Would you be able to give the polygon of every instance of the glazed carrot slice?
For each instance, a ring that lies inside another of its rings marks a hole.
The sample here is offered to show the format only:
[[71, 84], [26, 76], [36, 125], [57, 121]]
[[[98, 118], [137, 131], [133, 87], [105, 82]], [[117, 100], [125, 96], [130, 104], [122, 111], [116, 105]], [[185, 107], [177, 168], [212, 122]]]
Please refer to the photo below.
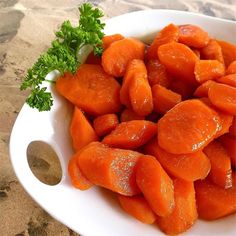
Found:
[[123, 79], [122, 88], [121, 86], [120, 95], [120, 100], [122, 104], [128, 107], [131, 107], [129, 90], [131, 81], [134, 80], [139, 77], [145, 79], [143, 80], [147, 80], [147, 71], [144, 63], [142, 62], [144, 61], [133, 59], [135, 60], [132, 60], [128, 63], [125, 75]]
[[130, 62], [127, 69], [120, 93], [120, 99], [123, 105], [129, 106], [129, 102], [132, 109], [132, 110], [140, 116], [145, 116], [151, 113], [153, 109], [153, 105], [151, 88], [148, 82], [147, 77], [147, 71], [144, 62], [141, 60], [135, 59], [131, 61]]
[[229, 66], [227, 67], [226, 74], [236, 74], [236, 60], [232, 62], [231, 62]]
[[188, 182], [180, 179], [176, 179], [173, 181], [174, 185], [174, 192], [175, 206], [173, 211], [169, 216], [163, 217], [157, 217], [157, 223], [160, 229], [165, 233], [169, 235], [176, 235], [186, 231], [187, 230], [194, 224], [198, 217], [195, 198], [195, 192], [193, 182]]
[[224, 59], [225, 65], [227, 68], [230, 64], [230, 63], [236, 60], [236, 45], [230, 43], [225, 41], [217, 40], [217, 41], [219, 44], [221, 46]]
[[107, 35], [102, 38], [103, 46], [104, 50], [108, 48], [111, 44], [117, 41], [124, 39], [124, 38], [125, 37], [120, 34], [115, 34], [111, 35]]
[[192, 86], [187, 83], [183, 81], [178, 79], [173, 79], [171, 83], [169, 88], [173, 91], [181, 95], [183, 101], [184, 100], [185, 100], [191, 97], [192, 97], [193, 93], [195, 89], [195, 86]]
[[220, 142], [222, 143], [224, 147], [227, 151], [231, 159], [231, 164], [234, 166], [236, 166], [236, 138], [234, 136], [227, 134], [223, 135], [225, 136], [220, 137]]
[[78, 150], [85, 146], [91, 142], [99, 140], [98, 139], [98, 137], [95, 132], [93, 128], [89, 122], [86, 118], [83, 113], [79, 108], [76, 107], [75, 106], [73, 115], [70, 126], [70, 134], [72, 139], [73, 147], [76, 150]]
[[229, 133], [234, 136], [236, 136], [236, 116], [234, 116], [232, 124], [229, 129]]
[[217, 107], [219, 109], [227, 113], [235, 116], [236, 114], [236, 88], [233, 87], [228, 85], [218, 83], [214, 83], [209, 89], [208, 94], [209, 98], [213, 105]]
[[175, 41], [176, 43], [178, 40], [179, 35], [179, 31], [178, 27], [172, 24], [170, 24], [165, 27], [159, 32], [157, 34], [155, 37], [155, 38], [150, 47], [148, 48], [147, 53], [147, 59], [149, 60], [153, 59], [157, 59], [157, 51], [159, 47], [160, 46], [167, 43]]
[[68, 171], [72, 185], [76, 188], [77, 188], [81, 190], [86, 190], [93, 186], [93, 184], [84, 176], [80, 170], [78, 165], [77, 162], [80, 151], [73, 156], [71, 158], [68, 165]]
[[149, 121], [141, 120], [132, 120], [134, 121], [123, 122], [118, 125], [109, 135], [105, 136], [105, 137], [102, 142], [112, 147], [115, 147], [129, 149], [133, 149], [137, 148], [141, 146], [147, 142], [155, 135], [157, 131], [157, 127], [155, 123]]
[[204, 82], [198, 87], [197, 88], [194, 93], [194, 96], [197, 97], [208, 97], [208, 93], [209, 89], [215, 82], [211, 80], [208, 80]]
[[173, 183], [171, 179], [164, 170], [158, 161], [154, 157], [150, 156], [143, 156], [138, 160], [136, 167], [136, 180], [137, 184], [141, 190], [145, 198], [152, 209], [156, 214], [162, 217], [169, 215], [173, 211], [174, 205], [174, 194]]
[[156, 216], [152, 210], [143, 196], [136, 196], [130, 197], [119, 195], [118, 194], [118, 199], [120, 204], [124, 211], [125, 211], [130, 215], [132, 216], [138, 220], [146, 224], [152, 224], [155, 222], [156, 218]]
[[152, 86], [156, 84], [159, 84], [165, 87], [169, 87], [170, 83], [172, 79], [171, 78], [168, 74], [164, 65], [160, 63], [161, 62], [157, 59], [151, 59], [153, 60], [149, 60], [146, 65], [148, 75], [148, 79], [150, 86]]
[[144, 116], [140, 116], [136, 114], [133, 110], [126, 108], [126, 110], [125, 108], [121, 114], [120, 119], [121, 122], [123, 122], [135, 120], [144, 120], [145, 118]]
[[232, 173], [230, 157], [225, 149], [220, 142], [216, 141], [213, 141], [204, 148], [203, 151], [207, 156], [209, 159], [211, 163], [211, 169], [209, 175], [210, 178], [212, 182], [221, 187], [226, 189], [232, 187]]
[[232, 124], [233, 118], [233, 116], [222, 111], [221, 111], [215, 107], [207, 97], [202, 97], [204, 98], [199, 99], [212, 109], [217, 112], [218, 115], [220, 119], [219, 128], [217, 132], [214, 137], [215, 138], [222, 136], [224, 134], [229, 132], [229, 129]]
[[200, 54], [202, 59], [211, 60], [217, 60], [223, 64], [224, 64], [224, 59], [221, 47], [217, 41], [213, 39], [211, 39], [207, 45], [201, 49]]
[[226, 189], [220, 187], [212, 183], [209, 179], [206, 179], [202, 181], [197, 181], [195, 184], [196, 198], [198, 213], [200, 218], [206, 220], [214, 220], [231, 214], [236, 212], [236, 190], [235, 183], [233, 183], [233, 187]]
[[200, 51], [196, 49], [192, 49], [192, 50], [198, 58], [199, 60], [201, 56], [200, 54]]
[[198, 58], [190, 48], [185, 45], [180, 43], [172, 42], [173, 43], [168, 43], [160, 46], [158, 49], [158, 56], [161, 62], [166, 68], [168, 72], [179, 79], [191, 84], [197, 84], [197, 83], [194, 76], [194, 67], [197, 60], [198, 62]]
[[202, 83], [208, 80], [214, 80], [218, 78], [223, 76], [225, 73], [225, 68], [223, 64], [216, 60], [198, 60], [195, 65], [194, 72], [196, 80], [200, 83]]
[[184, 154], [171, 154], [167, 152], [160, 148], [156, 139], [155, 138], [150, 141], [144, 146], [144, 151], [146, 154], [155, 156], [167, 173], [171, 174], [171, 175], [184, 180], [189, 181], [194, 181], [199, 179], [203, 179], [207, 176], [209, 172], [211, 167], [209, 159], [206, 156], [202, 151], [194, 152], [196, 153]]
[[208, 33], [199, 27], [195, 25], [188, 24], [186, 25], [180, 25], [179, 28], [179, 42], [191, 47], [200, 48], [201, 48], [207, 45], [210, 39]]
[[160, 85], [157, 84], [152, 87], [153, 102], [154, 106], [154, 111], [164, 114], [172, 108], [182, 100], [180, 95]]
[[232, 87], [236, 87], [236, 72], [235, 74], [231, 74], [221, 77], [216, 80], [217, 82], [232, 86]]
[[98, 136], [103, 136], [110, 133], [113, 129], [114, 130], [119, 123], [119, 122], [118, 118], [116, 114], [108, 114], [100, 116], [95, 119], [94, 118], [93, 124], [95, 131]]
[[98, 142], [92, 142], [83, 149], [78, 158], [78, 162], [80, 170], [86, 177], [89, 181], [96, 185], [106, 188], [123, 195], [130, 196], [137, 195], [140, 191], [135, 180], [135, 167], [138, 160], [141, 155], [140, 153], [134, 151], [110, 148], [108, 146]]
[[139, 59], [143, 60], [144, 58], [145, 45], [140, 41], [136, 39], [130, 38], [124, 38], [126, 39], [119, 40], [113, 43], [103, 52], [102, 57], [102, 65], [106, 73], [113, 76], [118, 77], [124, 76], [125, 72], [127, 66], [129, 61], [135, 59]]
[[210, 142], [211, 142], [219, 128], [220, 123], [220, 119], [217, 113], [202, 102], [196, 99], [184, 101], [178, 104], [168, 112], [159, 120], [158, 125], [158, 142], [161, 148], [162, 148], [168, 152], [175, 154], [183, 154], [195, 152], [202, 149], [204, 147]]
[[119, 111], [121, 107], [119, 99], [119, 95], [120, 87], [119, 83], [111, 76], [107, 75], [99, 65], [84, 64], [79, 67], [75, 76], [67, 73], [63, 76], [57, 79], [56, 84], [56, 88], [59, 93], [71, 102], [89, 114], [96, 115], [101, 115], [109, 113], [115, 113]]

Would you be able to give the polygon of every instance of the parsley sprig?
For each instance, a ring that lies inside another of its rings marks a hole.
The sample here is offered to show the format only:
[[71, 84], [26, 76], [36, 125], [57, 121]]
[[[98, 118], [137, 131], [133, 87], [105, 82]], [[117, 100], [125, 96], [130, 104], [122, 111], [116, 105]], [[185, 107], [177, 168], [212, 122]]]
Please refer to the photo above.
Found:
[[104, 35], [103, 31], [105, 24], [101, 22], [101, 17], [103, 16], [103, 12], [99, 9], [94, 7], [88, 3], [84, 3], [79, 8], [80, 15], [79, 24], [75, 27], [68, 21], [63, 22], [59, 30], [55, 33], [56, 39], [52, 41], [51, 46], [46, 53], [42, 54], [33, 66], [32, 68], [28, 69], [27, 73], [20, 87], [20, 90], [31, 89], [31, 93], [26, 100], [27, 104], [32, 108], [36, 108], [40, 111], [46, 111], [50, 110], [53, 103], [53, 99], [51, 93], [47, 92], [47, 88], [41, 86], [47, 74], [54, 70], [58, 70], [62, 76], [67, 71], [74, 74], [81, 63], [77, 57], [78, 51], [83, 47], [90, 44], [93, 48], [95, 55], [101, 55], [103, 51], [102, 44], [102, 38]]

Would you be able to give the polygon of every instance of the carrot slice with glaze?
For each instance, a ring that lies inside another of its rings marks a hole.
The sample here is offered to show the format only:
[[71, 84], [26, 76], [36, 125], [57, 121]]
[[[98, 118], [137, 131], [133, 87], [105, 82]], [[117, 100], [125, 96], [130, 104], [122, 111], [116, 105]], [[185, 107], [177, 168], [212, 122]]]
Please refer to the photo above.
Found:
[[103, 45], [102, 45], [104, 49], [104, 50], [108, 48], [111, 44], [117, 41], [124, 39], [124, 38], [125, 37], [120, 34], [114, 34], [112, 35], [107, 35], [102, 38], [102, 41]]
[[196, 97], [208, 97], [208, 93], [209, 89], [215, 82], [211, 80], [208, 80], [203, 83], [195, 90], [194, 95]]
[[98, 137], [95, 132], [93, 128], [89, 122], [86, 118], [83, 113], [79, 108], [76, 107], [75, 106], [73, 115], [70, 126], [70, 134], [72, 139], [73, 147], [76, 150], [78, 150], [82, 148], [91, 142], [99, 140], [98, 139]]
[[221, 46], [224, 59], [225, 65], [227, 68], [230, 64], [230, 63], [236, 60], [236, 45], [230, 43], [225, 41], [219, 40], [216, 41], [219, 43], [220, 47]]
[[108, 146], [98, 142], [92, 142], [83, 149], [78, 158], [79, 167], [81, 171], [89, 181], [96, 185], [106, 188], [123, 195], [130, 196], [137, 195], [140, 191], [135, 180], [135, 167], [137, 162], [139, 158], [142, 154], [134, 151], [110, 148]]
[[197, 83], [195, 79], [194, 72], [194, 68], [195, 64], [198, 60], [198, 58], [190, 48], [185, 45], [180, 43], [172, 42], [173, 43], [168, 43], [160, 46], [158, 49], [158, 56], [161, 62], [166, 68], [168, 72], [179, 79], [191, 84], [196, 85]]
[[127, 66], [129, 61], [133, 59], [139, 59], [143, 60], [144, 59], [144, 55], [145, 45], [140, 41], [136, 39], [130, 38], [124, 38], [126, 39], [119, 40], [113, 43], [103, 52], [102, 57], [102, 65], [106, 73], [113, 76], [118, 77], [124, 76], [125, 72]]
[[148, 48], [147, 53], [147, 59], [149, 60], [158, 58], [157, 53], [157, 51], [159, 47], [160, 46], [167, 43], [175, 41], [176, 43], [178, 40], [179, 35], [179, 31], [178, 27], [172, 24], [170, 24], [165, 27], [159, 32], [157, 34], [150, 47]]
[[96, 115], [101, 115], [109, 113], [115, 113], [119, 111], [121, 107], [119, 99], [119, 95], [120, 87], [119, 83], [111, 76], [107, 75], [104, 71], [101, 66], [88, 64], [84, 64], [79, 67], [75, 76], [71, 74], [67, 73], [61, 77], [56, 80], [56, 88], [59, 93], [71, 102], [89, 114]]
[[109, 133], [116, 128], [116, 127], [119, 123], [119, 122], [118, 118], [116, 114], [108, 114], [100, 116], [95, 119], [94, 118], [93, 124], [95, 131], [96, 132], [98, 136], [103, 136]]
[[173, 211], [174, 205], [174, 194], [173, 183], [171, 179], [164, 170], [158, 161], [154, 157], [150, 156], [143, 156], [138, 160], [136, 167], [136, 181], [144, 196], [148, 203], [156, 214], [162, 217], [169, 215]]
[[195, 197], [195, 192], [193, 182], [189, 182], [179, 179], [175, 179], [173, 180], [174, 188], [174, 192], [175, 206], [173, 211], [169, 216], [163, 217], [157, 217], [157, 223], [160, 229], [165, 233], [169, 235], [176, 235], [186, 231], [187, 230], [195, 223], [198, 217], [198, 216]]
[[180, 95], [160, 85], [157, 84], [152, 87], [153, 102], [154, 106], [154, 111], [164, 114], [172, 108], [182, 100]]
[[188, 24], [186, 25], [180, 25], [179, 28], [179, 42], [191, 47], [200, 48], [201, 48], [207, 45], [210, 39], [208, 33], [199, 27], [195, 25]]
[[236, 60], [232, 62], [231, 62], [229, 66], [227, 67], [226, 74], [236, 74]]
[[[209, 179], [204, 179], [206, 180], [195, 182], [196, 199], [199, 218], [206, 220], [214, 220], [231, 214], [236, 212], [236, 191], [235, 180], [233, 183], [233, 187], [232, 187], [228, 189], [224, 189], [212, 183]], [[233, 179], [235, 178], [234, 176]]]
[[224, 64], [224, 60], [222, 51], [221, 47], [217, 41], [213, 39], [211, 39], [207, 45], [201, 49], [200, 54], [202, 59], [211, 60], [217, 60], [223, 64]]
[[200, 83], [202, 83], [208, 80], [215, 80], [220, 77], [222, 77], [225, 73], [225, 68], [223, 64], [216, 60], [198, 60], [195, 65], [194, 72], [196, 80]]
[[169, 87], [171, 80], [172, 80], [170, 75], [168, 74], [164, 65], [160, 63], [161, 62], [157, 59], [151, 59], [153, 60], [149, 60], [146, 65], [148, 75], [148, 79], [150, 86], [152, 86], [156, 84], [159, 84], [165, 87]]
[[134, 121], [123, 122], [118, 125], [111, 133], [104, 138], [102, 142], [112, 147], [131, 149], [133, 149], [137, 148], [141, 146], [147, 142], [155, 135], [157, 131], [157, 127], [155, 123], [149, 121], [141, 120], [132, 120]]
[[232, 86], [232, 87], [236, 87], [236, 72], [235, 74], [231, 74], [221, 77], [216, 80], [217, 82]]
[[203, 151], [207, 156], [209, 159], [211, 163], [211, 169], [209, 174], [209, 178], [213, 181], [212, 182], [219, 186], [223, 188], [228, 188], [232, 187], [232, 173], [230, 157], [227, 153], [227, 152], [220, 142], [216, 141], [213, 141], [204, 148]]
[[196, 99], [184, 101], [178, 104], [168, 112], [159, 120], [158, 125], [158, 142], [161, 148], [162, 148], [168, 152], [175, 154], [182, 154], [195, 152], [202, 149], [204, 147], [210, 142], [211, 142], [219, 128], [220, 123], [220, 119], [217, 113], [202, 102]]
[[135, 120], [144, 120], [145, 118], [144, 116], [140, 116], [136, 114], [133, 110], [126, 108], [126, 110], [125, 108], [121, 114], [120, 119], [121, 122], [125, 122]]
[[144, 153], [150, 155], [155, 156], [167, 173], [171, 174], [171, 175], [184, 180], [189, 181], [194, 181], [199, 179], [203, 179], [207, 176], [209, 172], [211, 167], [209, 159], [206, 156], [202, 151], [194, 152], [196, 153], [184, 154], [172, 154], [167, 152], [161, 148], [160, 148], [156, 139], [155, 138], [150, 141], [144, 146]]
[[236, 114], [236, 88], [233, 87], [228, 85], [218, 83], [214, 83], [209, 89], [208, 94], [209, 98], [213, 105], [217, 107], [219, 109], [227, 113], [235, 116]]
[[147, 224], [151, 224], [155, 222], [156, 218], [156, 216], [152, 210], [143, 196], [136, 196], [130, 197], [119, 195], [118, 194], [118, 199], [121, 206], [127, 213], [143, 223]]

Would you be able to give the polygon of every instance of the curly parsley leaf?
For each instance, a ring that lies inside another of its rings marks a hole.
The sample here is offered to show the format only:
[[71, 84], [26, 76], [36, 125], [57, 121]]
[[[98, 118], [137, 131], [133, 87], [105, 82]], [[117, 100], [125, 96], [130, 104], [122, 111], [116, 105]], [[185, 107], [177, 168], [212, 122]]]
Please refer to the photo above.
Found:
[[92, 45], [95, 55], [101, 55], [103, 51], [102, 44], [102, 38], [104, 35], [103, 31], [105, 24], [101, 22], [101, 18], [103, 15], [102, 11], [88, 3], [84, 3], [79, 7], [80, 17], [78, 25], [74, 27], [69, 21], [63, 22], [59, 30], [55, 33], [56, 39], [52, 41], [51, 46], [46, 53], [42, 54], [33, 66], [32, 68], [28, 69], [27, 73], [20, 87], [20, 90], [31, 89], [31, 93], [26, 100], [27, 104], [32, 108], [36, 108], [40, 111], [46, 111], [50, 110], [53, 103], [52, 95], [46, 89], [46, 87], [41, 88], [41, 85], [48, 73], [54, 70], [58, 70], [62, 76], [67, 70], [68, 72], [75, 73], [80, 64], [77, 58], [77, 53], [84, 45]]

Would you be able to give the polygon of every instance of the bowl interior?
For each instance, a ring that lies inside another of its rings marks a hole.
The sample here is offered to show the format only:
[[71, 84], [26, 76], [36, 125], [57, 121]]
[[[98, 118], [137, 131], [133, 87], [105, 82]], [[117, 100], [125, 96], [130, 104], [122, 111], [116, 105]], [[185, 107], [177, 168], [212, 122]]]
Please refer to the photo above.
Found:
[[[116, 200], [116, 196], [108, 191], [95, 187], [86, 191], [79, 191], [72, 187], [67, 172], [67, 164], [70, 157], [73, 152], [70, 139], [68, 132], [68, 127], [71, 115], [72, 107], [63, 99], [54, 92], [53, 88], [48, 88], [52, 90], [55, 101], [53, 108], [50, 112], [39, 113], [38, 111], [31, 109], [25, 104], [18, 117], [13, 129], [10, 142], [10, 154], [13, 167], [19, 180], [28, 193], [48, 212], [55, 218], [82, 235], [120, 236], [121, 235], [137, 236], [146, 235], [152, 236], [163, 235], [158, 229], [156, 225], [149, 226], [141, 223], [131, 218], [121, 210]], [[163, 27], [170, 23], [179, 24], [196, 24], [208, 31], [211, 36], [229, 41], [235, 43], [236, 27], [236, 23], [229, 21], [186, 12], [173, 11], [167, 10], [149, 10], [126, 14], [111, 19], [106, 22], [105, 34], [121, 33], [125, 36], [136, 37], [148, 41]], [[57, 185], [53, 186], [49, 186], [40, 182], [32, 173], [27, 162], [26, 152], [28, 144], [36, 140], [41, 140], [50, 144], [56, 152], [60, 160], [63, 173], [62, 181]], [[235, 235], [236, 231], [235, 227], [236, 215], [212, 222], [198, 221], [185, 235], [207, 235], [211, 234], [224, 235]], [[51, 72], [48, 76], [52, 78], [57, 75]]]

